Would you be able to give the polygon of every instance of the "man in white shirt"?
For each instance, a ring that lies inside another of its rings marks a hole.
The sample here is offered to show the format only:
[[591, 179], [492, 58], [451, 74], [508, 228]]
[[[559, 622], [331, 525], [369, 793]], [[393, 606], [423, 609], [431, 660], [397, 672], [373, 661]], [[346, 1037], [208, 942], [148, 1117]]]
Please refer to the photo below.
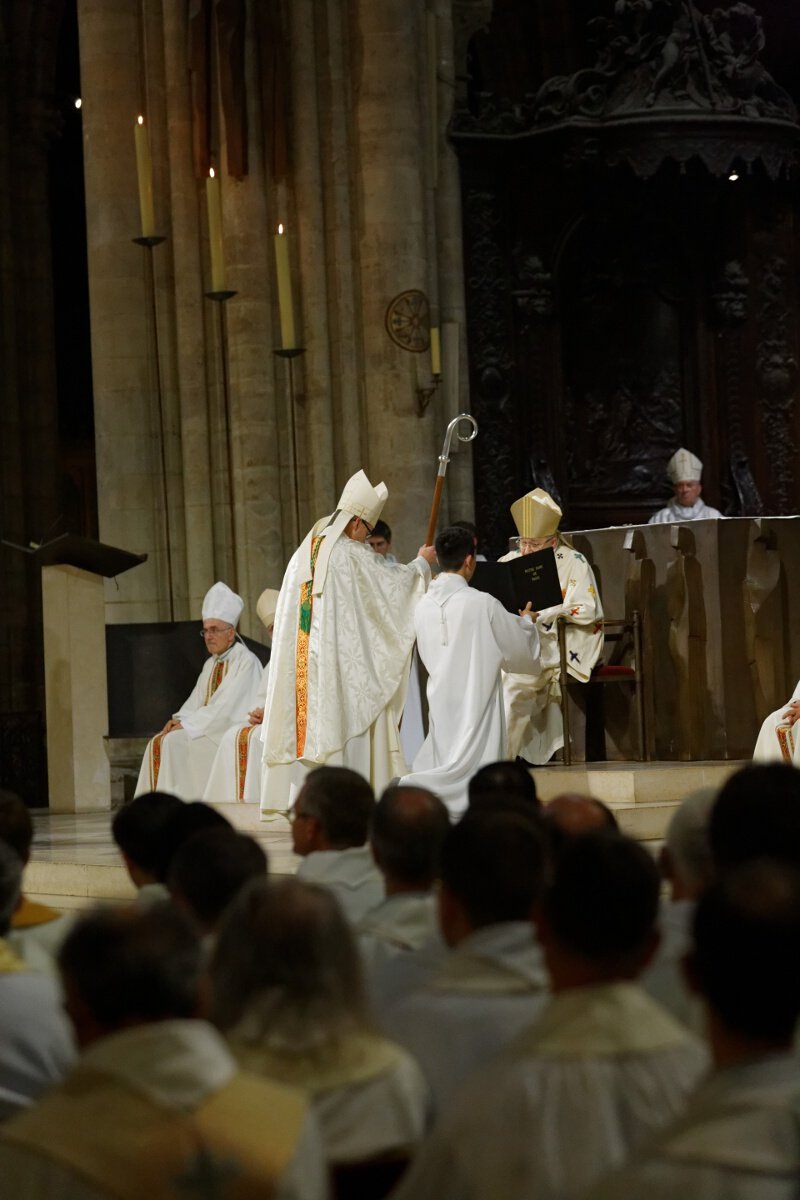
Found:
[[640, 980], [644, 989], [700, 1037], [705, 1033], [700, 1000], [687, 985], [682, 963], [691, 943], [690, 929], [697, 902], [713, 878], [713, 864], [708, 833], [710, 814], [717, 797], [716, 789], [702, 788], [686, 797], [672, 816], [660, 857], [661, 870], [670, 887], [670, 896], [661, 901], [659, 919], [661, 939], [656, 955]]
[[680, 1113], [707, 1062], [703, 1049], [680, 1024], [636, 986], [635, 979], [652, 954], [656, 943], [655, 923], [660, 882], [655, 862], [640, 845], [614, 832], [580, 836], [564, 849], [536, 920], [554, 995], [539, 1017], [490, 1065], [467, 1082], [420, 1152], [396, 1194], [397, 1200], [482, 1200], [524, 1196], [528, 1200], [575, 1200], [608, 1169], [625, 1159], [647, 1137]]
[[703, 519], [719, 519], [722, 515], [718, 510], [706, 504], [701, 498], [702, 462], [693, 454], [684, 448], [680, 448], [667, 463], [667, 473], [674, 489], [674, 496], [665, 507], [659, 510], [650, 517], [648, 523], [675, 523]]
[[327, 1181], [318, 1127], [301, 1092], [241, 1072], [218, 1032], [198, 1016], [203, 1004], [201, 947], [189, 919], [168, 904], [97, 910], [78, 922], [59, 952], [68, 1009], [83, 1054], [63, 1084], [50, 1090], [37, 1105], [4, 1125], [0, 1137], [0, 1174], [4, 1194], [19, 1200], [165, 1200], [182, 1192], [221, 1193], [223, 1181], [239, 1195], [263, 1195], [310, 1200], [327, 1196]]
[[706, 1007], [715, 1072], [695, 1091], [684, 1114], [592, 1192], [593, 1200], [628, 1200], [632, 1197], [667, 1200], [680, 1196], [698, 1200], [795, 1200], [800, 1172], [800, 1063], [793, 1044], [800, 1008], [800, 873], [793, 867], [765, 859], [732, 869], [699, 900], [693, 926], [693, 948], [687, 960], [687, 975]]
[[221, 582], [216, 582], [205, 596], [202, 608], [202, 635], [209, 655], [191, 695], [147, 746], [134, 795], [155, 791], [169, 792], [185, 800], [199, 799], [203, 794], [220, 741], [230, 726], [244, 722], [257, 694], [262, 668], [258, 658], [239, 640], [236, 629], [243, 607], [243, 599]]
[[504, 756], [507, 738], [503, 699], [502, 670], [534, 675], [540, 671], [539, 634], [531, 616], [530, 605], [518, 616], [507, 612], [496, 598], [468, 586], [476, 567], [473, 538], [469, 531], [459, 527], [446, 528], [436, 539], [436, 551], [441, 571], [416, 608], [415, 621], [418, 653], [429, 675], [427, 687], [429, 731], [410, 773], [400, 781], [407, 786], [430, 788], [445, 801], [454, 817], [466, 810], [468, 782], [480, 767]]
[[548, 999], [548, 978], [532, 924], [532, 914], [544, 887], [545, 843], [536, 814], [522, 816], [504, 811], [470, 812], [449, 831], [442, 847], [438, 900], [440, 929], [450, 951], [421, 987], [386, 1011], [382, 1027], [417, 1058], [430, 1084], [437, 1110], [445, 1109], [470, 1073], [491, 1058], [528, 1024]]
[[347, 918], [355, 925], [384, 899], [384, 887], [367, 842], [369, 826], [375, 802], [371, 786], [356, 772], [343, 767], [321, 767], [309, 773], [290, 812], [293, 849], [302, 859], [297, 871], [298, 877], [325, 887], [336, 895]]
[[358, 925], [359, 945], [372, 1007], [378, 1017], [420, 978], [420, 966], [423, 977], [444, 954], [445, 946], [439, 934], [434, 888], [438, 875], [441, 846], [450, 826], [447, 808], [439, 798], [426, 789], [394, 786], [387, 789], [375, 806], [370, 827], [370, 845], [375, 862], [384, 880], [385, 900], [367, 913]]

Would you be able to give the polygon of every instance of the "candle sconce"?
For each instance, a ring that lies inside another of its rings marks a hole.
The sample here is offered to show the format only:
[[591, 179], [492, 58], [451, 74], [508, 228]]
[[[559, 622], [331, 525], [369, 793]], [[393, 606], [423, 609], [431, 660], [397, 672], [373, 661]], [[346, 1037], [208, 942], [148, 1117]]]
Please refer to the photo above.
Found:
[[138, 236], [131, 239], [134, 243], [145, 247], [151, 249], [165, 241], [166, 237], [162, 235], [152, 235], [150, 236]]
[[423, 417], [433, 397], [440, 386], [442, 377], [440, 373], [432, 376], [431, 386], [425, 387], [417, 387], [416, 391], [417, 403], [417, 416]]
[[235, 290], [224, 290], [220, 291], [210, 291], [203, 293], [207, 298], [213, 301], [223, 303], [238, 294]]

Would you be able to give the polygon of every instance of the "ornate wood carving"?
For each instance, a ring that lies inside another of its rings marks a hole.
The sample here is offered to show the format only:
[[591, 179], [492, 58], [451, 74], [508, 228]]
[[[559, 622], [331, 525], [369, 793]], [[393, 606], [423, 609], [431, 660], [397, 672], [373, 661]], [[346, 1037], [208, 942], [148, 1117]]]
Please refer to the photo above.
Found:
[[795, 511], [795, 468], [798, 450], [795, 434], [795, 396], [798, 372], [796, 356], [788, 334], [790, 315], [789, 286], [790, 265], [781, 252], [785, 241], [777, 230], [757, 234], [756, 243], [762, 265], [757, 287], [758, 299], [757, 315], [758, 339], [755, 366], [766, 451], [770, 467], [773, 512], [784, 514]]

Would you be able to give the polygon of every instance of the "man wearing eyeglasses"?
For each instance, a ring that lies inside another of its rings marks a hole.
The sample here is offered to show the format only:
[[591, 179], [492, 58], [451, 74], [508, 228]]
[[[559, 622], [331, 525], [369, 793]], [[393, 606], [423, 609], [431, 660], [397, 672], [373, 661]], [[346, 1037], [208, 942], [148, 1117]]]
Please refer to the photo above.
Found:
[[414, 609], [428, 586], [435, 550], [424, 545], [410, 565], [391, 564], [364, 544], [375, 528], [388, 495], [383, 482], [373, 487], [362, 470], [347, 482], [333, 515], [318, 520], [290, 561], [282, 584], [275, 621], [264, 733], [265, 747], [260, 806], [264, 815], [286, 812], [309, 770], [320, 765], [347, 767], [360, 773], [377, 793], [406, 770], [398, 736], [398, 722], [403, 709], [414, 637]]
[[185, 800], [198, 799], [203, 795], [219, 744], [225, 732], [233, 725], [244, 725], [257, 697], [262, 673], [260, 661], [238, 638], [236, 627], [243, 608], [243, 600], [224, 583], [216, 582], [203, 600], [201, 636], [209, 654], [190, 696], [147, 746], [134, 795], [157, 790], [174, 794]]

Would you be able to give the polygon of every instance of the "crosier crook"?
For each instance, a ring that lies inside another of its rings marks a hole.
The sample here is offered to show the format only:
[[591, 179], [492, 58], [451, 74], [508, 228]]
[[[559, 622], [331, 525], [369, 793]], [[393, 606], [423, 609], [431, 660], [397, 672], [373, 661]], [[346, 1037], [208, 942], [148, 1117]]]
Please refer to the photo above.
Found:
[[[426, 540], [426, 545], [433, 544], [447, 466], [450, 460], [450, 451], [454, 433], [457, 434], [458, 440], [465, 443], [471, 442], [477, 436], [478, 426], [474, 417], [467, 413], [461, 413], [450, 421], [446, 431], [441, 455], [439, 457], [439, 465], [434, 492]], [[463, 421], [468, 421], [472, 429], [468, 436], [463, 436], [457, 432], [458, 424]]]

